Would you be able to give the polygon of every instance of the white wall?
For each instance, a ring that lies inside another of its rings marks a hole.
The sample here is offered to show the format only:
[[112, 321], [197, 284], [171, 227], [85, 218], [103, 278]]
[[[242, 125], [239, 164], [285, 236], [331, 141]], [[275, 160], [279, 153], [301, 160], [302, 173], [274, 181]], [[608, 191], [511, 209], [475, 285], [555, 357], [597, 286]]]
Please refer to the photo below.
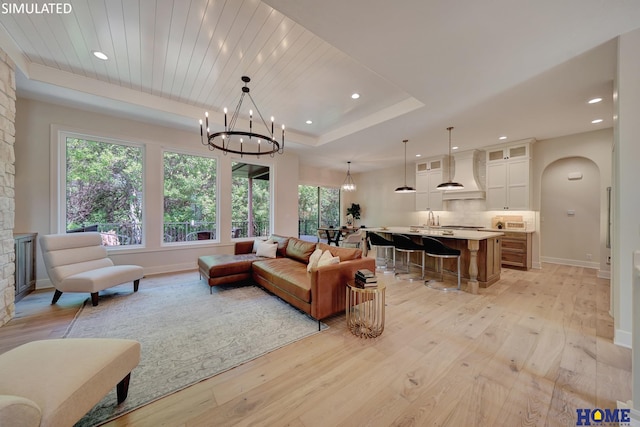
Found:
[[[599, 269], [601, 257], [600, 214], [600, 173], [594, 162], [582, 157], [569, 157], [552, 162], [543, 172], [541, 187], [540, 232], [541, 240], [541, 257], [543, 262], [551, 262], [589, 267]], [[571, 174], [579, 174], [580, 178], [569, 179]]]
[[[162, 149], [169, 148], [184, 150], [196, 154], [210, 154], [209, 150], [200, 143], [199, 130], [195, 124], [192, 132], [162, 127], [139, 122], [27, 99], [18, 99], [16, 121], [16, 230], [37, 232], [41, 235], [56, 232], [56, 213], [51, 203], [51, 141], [57, 139], [57, 128], [86, 134], [141, 143], [145, 145], [145, 198], [144, 203], [145, 247], [140, 249], [111, 250], [111, 256], [115, 263], [131, 263], [143, 265], [146, 274], [195, 268], [198, 255], [232, 252], [230, 207], [231, 199], [231, 160], [238, 160], [231, 156], [218, 155], [220, 243], [196, 242], [176, 248], [162, 244]], [[272, 204], [274, 215], [273, 233], [297, 236], [298, 170], [298, 159], [296, 155], [286, 153], [275, 157], [263, 156], [259, 159], [245, 157], [243, 161], [255, 161], [272, 166], [275, 196]], [[46, 286], [48, 281], [38, 248], [37, 273], [39, 287]]]
[[[559, 160], [577, 157], [588, 159], [596, 165], [599, 172], [600, 180], [598, 189], [600, 217], [599, 226], [599, 260], [595, 260], [599, 265], [599, 275], [607, 278], [610, 267], [607, 263], [607, 258], [611, 251], [606, 248], [607, 220], [607, 187], [611, 187], [613, 130], [609, 128], [591, 132], [581, 133], [552, 139], [537, 141], [532, 148], [532, 172], [533, 210], [540, 211], [542, 197], [541, 193], [542, 187], [542, 179], [546, 169], [553, 163]], [[536, 232], [533, 244], [534, 256], [541, 257], [540, 238], [554, 238], [549, 236], [541, 236]], [[540, 225], [536, 228], [540, 231]]]
[[[636, 30], [620, 36], [618, 46], [618, 69], [614, 99], [615, 111], [615, 141], [614, 158], [615, 172], [613, 189], [614, 193], [614, 223], [612, 263], [612, 278], [615, 342], [627, 346], [631, 346], [632, 316], [633, 251], [640, 249], [640, 191], [638, 187], [640, 180], [640, 121], [638, 117], [640, 110], [640, 57], [637, 53], [640, 49], [640, 30]], [[635, 386], [634, 381], [634, 403], [640, 403], [640, 391]], [[634, 334], [640, 333], [640, 325], [636, 325]], [[634, 376], [639, 367], [634, 365]]]
[[[399, 194], [394, 192], [395, 188], [404, 185], [404, 164], [402, 166], [352, 175], [357, 186], [357, 191], [350, 193], [342, 192], [344, 206], [348, 206], [352, 203], [358, 203], [361, 207], [361, 218], [358, 223], [369, 227], [420, 224], [426, 221], [426, 213], [415, 212], [415, 193]], [[415, 187], [415, 174], [407, 173], [407, 185]], [[414, 170], [409, 165], [408, 170]]]

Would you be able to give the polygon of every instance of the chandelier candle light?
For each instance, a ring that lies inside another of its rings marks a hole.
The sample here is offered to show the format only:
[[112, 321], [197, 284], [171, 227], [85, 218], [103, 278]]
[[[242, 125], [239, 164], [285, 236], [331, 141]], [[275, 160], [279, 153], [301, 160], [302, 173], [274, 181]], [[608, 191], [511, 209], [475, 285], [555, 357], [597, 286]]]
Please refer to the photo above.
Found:
[[[231, 153], [239, 154], [241, 157], [245, 155], [252, 155], [259, 156], [264, 154], [268, 154], [272, 157], [277, 153], [282, 155], [284, 148], [285, 124], [282, 125], [281, 143], [274, 136], [274, 117], [271, 117], [271, 124], [270, 129], [251, 96], [249, 87], [246, 85], [250, 82], [250, 78], [246, 76], [242, 76], [242, 80], [245, 84], [242, 88], [242, 94], [229, 122], [227, 116], [227, 108], [224, 108], [224, 131], [210, 133], [208, 112], [205, 112], [206, 141], [204, 137], [203, 120], [199, 121], [200, 125], [201, 141], [203, 145], [207, 145], [210, 150], [220, 149], [224, 154]], [[249, 110], [249, 131], [235, 130], [236, 124], [245, 95], [249, 95], [248, 96], [260, 120], [265, 125], [266, 133], [253, 132], [253, 109]]]
[[342, 190], [350, 192], [350, 191], [354, 191], [356, 190], [356, 186], [350, 173], [350, 167], [351, 161], [348, 161], [348, 170], [347, 175], [343, 184], [342, 185]]

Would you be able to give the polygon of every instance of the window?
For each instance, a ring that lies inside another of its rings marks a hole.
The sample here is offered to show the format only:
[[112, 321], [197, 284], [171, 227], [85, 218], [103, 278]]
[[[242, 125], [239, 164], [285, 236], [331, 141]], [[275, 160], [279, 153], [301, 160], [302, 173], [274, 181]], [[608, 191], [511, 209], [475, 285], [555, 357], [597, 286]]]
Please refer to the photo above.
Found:
[[336, 227], [340, 225], [340, 188], [334, 188], [322, 187], [299, 185], [299, 237], [308, 236], [317, 237], [317, 228], [320, 226], [334, 226]]
[[270, 234], [271, 206], [270, 169], [268, 166], [236, 162], [232, 162], [232, 238], [268, 236]]
[[138, 245], [142, 243], [143, 154], [143, 147], [117, 142], [100, 141], [78, 136], [63, 135], [65, 167], [62, 180], [65, 184], [64, 200], [64, 227], [67, 232], [88, 231], [99, 231], [103, 236], [103, 243], [110, 246], [123, 245]]
[[217, 220], [216, 185], [217, 180], [216, 159], [172, 152], [164, 152], [164, 242], [178, 242], [217, 239]]

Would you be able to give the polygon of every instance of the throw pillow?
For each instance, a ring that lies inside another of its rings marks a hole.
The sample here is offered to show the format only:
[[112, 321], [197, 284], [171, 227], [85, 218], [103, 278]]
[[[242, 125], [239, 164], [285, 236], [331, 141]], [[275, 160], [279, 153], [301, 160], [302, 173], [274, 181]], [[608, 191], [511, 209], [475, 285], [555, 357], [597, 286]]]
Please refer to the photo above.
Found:
[[323, 251], [320, 249], [316, 249], [311, 255], [309, 259], [309, 262], [307, 267], [307, 271], [310, 272], [312, 268], [317, 267], [319, 259], [321, 258]]
[[268, 240], [264, 240], [260, 238], [256, 238], [254, 241], [253, 246], [252, 253], [256, 253], [259, 244], [262, 243], [268, 242]]
[[328, 250], [323, 253], [318, 262], [318, 267], [324, 266], [326, 265], [337, 264], [340, 262], [340, 258], [336, 256], [336, 257], [333, 256], [330, 251], [329, 252]]
[[270, 258], [276, 258], [276, 254], [278, 247], [278, 243], [272, 243], [262, 242], [258, 244], [256, 255], [258, 256]]
[[279, 256], [286, 256], [286, 248], [289, 241], [289, 237], [282, 236], [273, 234], [269, 238], [270, 241], [278, 243], [278, 247], [277, 254]]

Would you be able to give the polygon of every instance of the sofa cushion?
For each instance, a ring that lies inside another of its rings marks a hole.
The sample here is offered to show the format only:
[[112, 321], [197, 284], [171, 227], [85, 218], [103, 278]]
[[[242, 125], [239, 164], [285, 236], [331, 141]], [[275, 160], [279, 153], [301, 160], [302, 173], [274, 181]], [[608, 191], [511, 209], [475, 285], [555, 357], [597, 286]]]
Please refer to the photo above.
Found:
[[362, 250], [357, 248], [344, 248], [333, 246], [328, 245], [323, 243], [318, 243], [316, 246], [324, 251], [329, 250], [333, 256], [339, 256], [341, 262], [356, 259], [362, 258]]
[[290, 238], [285, 236], [275, 235], [275, 234], [270, 236], [268, 240], [275, 242], [278, 244], [277, 256], [283, 257], [286, 256], [286, 248]]
[[254, 254], [242, 254], [238, 255], [222, 254], [217, 255], [202, 256], [198, 258], [198, 263], [200, 270], [207, 271], [209, 272], [209, 277], [213, 278], [240, 274], [250, 272], [252, 263], [257, 260], [263, 259]]
[[296, 238], [290, 238], [286, 248], [286, 256], [293, 259], [305, 264], [309, 263], [310, 255], [315, 251], [316, 247], [316, 243], [304, 241]]
[[301, 300], [307, 302], [311, 302], [311, 291], [310, 276], [306, 270], [306, 265], [294, 260], [290, 258], [278, 258], [258, 261], [253, 264], [254, 275], [259, 275], [277, 287]]

